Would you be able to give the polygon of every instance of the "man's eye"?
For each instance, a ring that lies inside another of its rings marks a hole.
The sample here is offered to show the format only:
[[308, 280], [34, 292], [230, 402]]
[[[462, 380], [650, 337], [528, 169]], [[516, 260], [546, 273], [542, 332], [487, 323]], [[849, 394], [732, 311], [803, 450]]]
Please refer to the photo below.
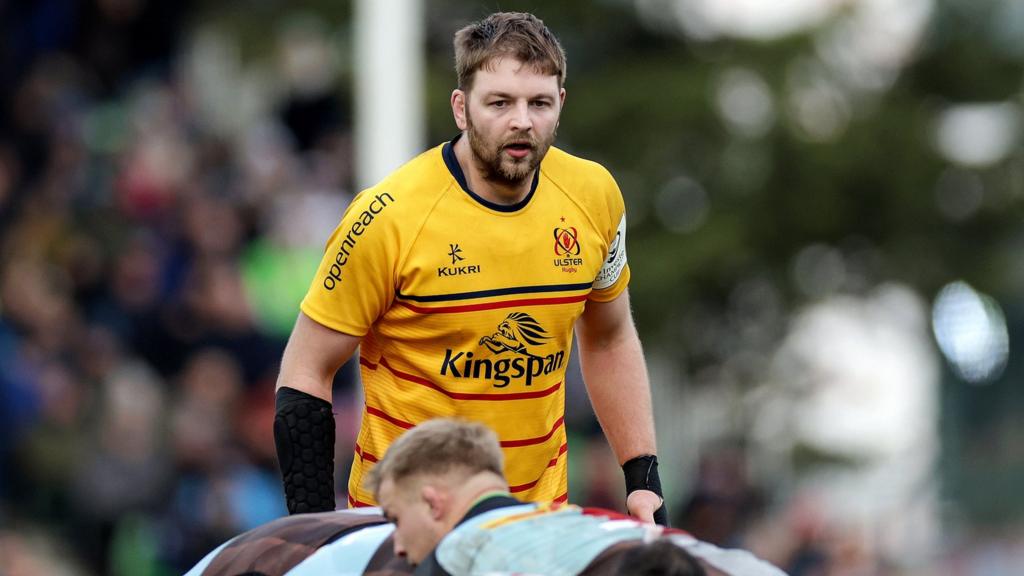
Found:
[[501, 108], [505, 107], [507, 104], [507, 102], [502, 100], [498, 100], [500, 101], [495, 101], [491, 103], [491, 107]]
[[550, 102], [549, 102], [545, 100], [541, 100], [537, 101], [533, 101], [531, 104], [535, 107], [540, 108], [545, 108], [550, 106]]

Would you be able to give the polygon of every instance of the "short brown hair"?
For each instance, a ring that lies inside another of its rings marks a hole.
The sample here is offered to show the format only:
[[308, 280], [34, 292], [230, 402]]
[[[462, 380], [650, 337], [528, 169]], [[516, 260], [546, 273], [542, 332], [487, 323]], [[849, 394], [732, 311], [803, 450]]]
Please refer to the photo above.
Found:
[[566, 74], [566, 55], [557, 39], [541, 20], [531, 14], [514, 12], [498, 12], [460, 29], [454, 37], [455, 65], [459, 89], [468, 91], [478, 70], [503, 57], [511, 57], [543, 73], [557, 76], [559, 88], [563, 86]]
[[503, 456], [497, 436], [492, 430], [483, 424], [455, 419], [433, 419], [417, 426], [400, 436], [388, 449], [385, 455], [367, 475], [365, 486], [376, 495], [385, 478], [398, 484], [410, 477], [420, 475], [442, 475], [459, 468], [470, 475], [480, 472], [492, 472], [504, 478], [503, 465]]

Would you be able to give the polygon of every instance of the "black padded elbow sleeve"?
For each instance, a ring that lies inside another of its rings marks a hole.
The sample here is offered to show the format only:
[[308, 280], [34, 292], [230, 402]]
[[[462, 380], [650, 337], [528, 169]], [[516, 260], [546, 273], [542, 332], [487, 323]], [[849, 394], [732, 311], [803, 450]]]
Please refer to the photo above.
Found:
[[282, 387], [277, 391], [274, 430], [275, 443], [284, 486], [287, 507], [290, 514], [330, 511], [335, 510], [334, 481], [334, 462], [335, 424], [330, 402], [292, 388]]

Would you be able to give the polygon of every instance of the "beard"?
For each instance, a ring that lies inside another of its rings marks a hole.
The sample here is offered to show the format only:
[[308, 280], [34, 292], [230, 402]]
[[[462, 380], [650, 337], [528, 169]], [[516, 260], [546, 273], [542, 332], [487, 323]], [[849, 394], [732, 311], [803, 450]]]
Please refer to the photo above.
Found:
[[[557, 127], [547, 138], [539, 139], [532, 134], [509, 137], [503, 140], [489, 139], [477, 130], [467, 110], [467, 136], [470, 147], [485, 180], [499, 184], [510, 186], [520, 185], [533, 174], [548, 151], [555, 138]], [[529, 146], [529, 152], [520, 159], [502, 152], [510, 145]]]

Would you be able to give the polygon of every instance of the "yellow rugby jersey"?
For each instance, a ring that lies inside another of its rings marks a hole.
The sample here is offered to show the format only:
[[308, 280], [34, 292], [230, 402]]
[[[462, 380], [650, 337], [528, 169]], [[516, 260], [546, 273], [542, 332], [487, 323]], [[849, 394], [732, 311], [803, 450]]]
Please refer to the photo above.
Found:
[[542, 162], [528, 197], [512, 207], [491, 203], [470, 191], [450, 142], [425, 152], [353, 200], [328, 242], [324, 258], [300, 309], [310, 318], [337, 331], [362, 337], [359, 360], [365, 396], [365, 409], [348, 486], [350, 507], [374, 504], [373, 495], [362, 487], [363, 475], [402, 431], [433, 417], [461, 417], [486, 423], [498, 433], [506, 460], [506, 475], [515, 496], [528, 501], [564, 501], [567, 497], [566, 435], [564, 428], [564, 380], [575, 324], [587, 301], [611, 301], [625, 289], [630, 277], [625, 252], [625, 222], [622, 195], [610, 174], [598, 164], [575, 157], [552, 147]]

